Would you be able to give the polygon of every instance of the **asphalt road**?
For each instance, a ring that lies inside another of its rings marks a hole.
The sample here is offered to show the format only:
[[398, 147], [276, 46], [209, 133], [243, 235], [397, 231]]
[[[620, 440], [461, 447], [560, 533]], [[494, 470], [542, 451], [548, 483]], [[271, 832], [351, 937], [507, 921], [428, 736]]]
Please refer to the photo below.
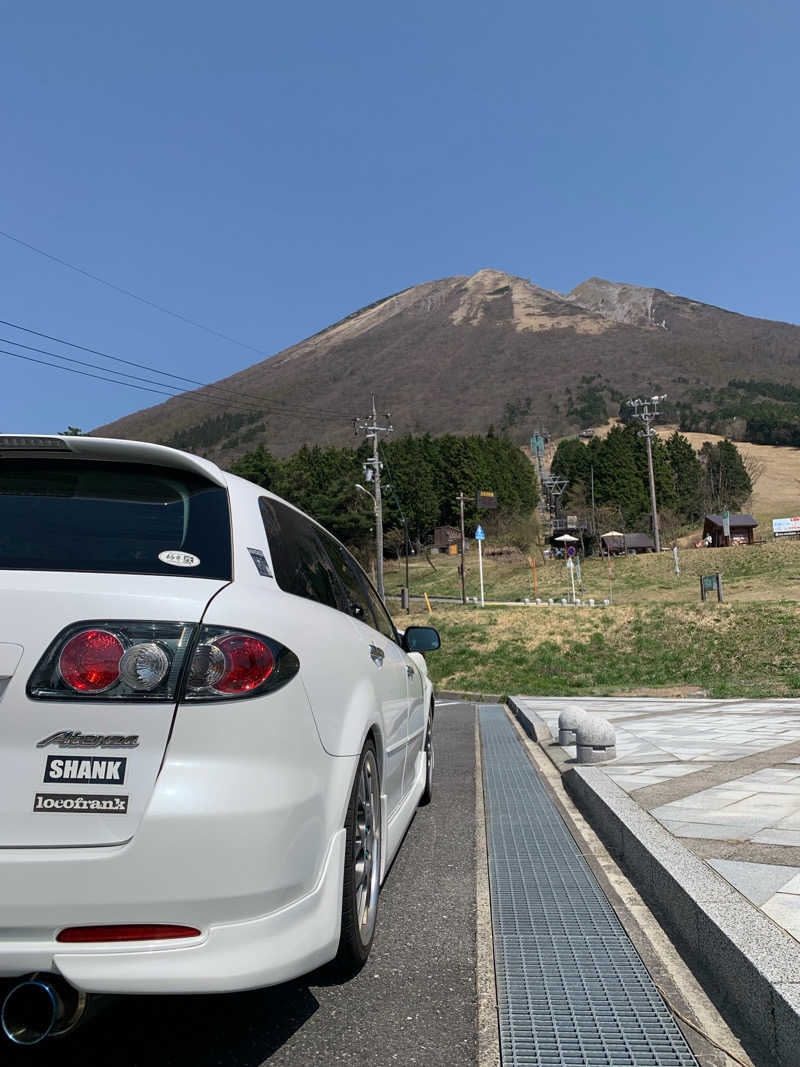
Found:
[[236, 995], [192, 997], [135, 997], [109, 1000], [99, 1015], [72, 1035], [19, 1051], [0, 1037], [0, 1063], [66, 1067], [259, 1067], [308, 1067], [358, 1064], [367, 1067], [471, 1067], [477, 1058], [477, 1013], [475, 971], [475, 800], [474, 707], [463, 704], [438, 708], [435, 728], [436, 760], [433, 802], [417, 812], [381, 893], [378, 930], [369, 961], [361, 973], [344, 986], [330, 980], [323, 971], [279, 987]]

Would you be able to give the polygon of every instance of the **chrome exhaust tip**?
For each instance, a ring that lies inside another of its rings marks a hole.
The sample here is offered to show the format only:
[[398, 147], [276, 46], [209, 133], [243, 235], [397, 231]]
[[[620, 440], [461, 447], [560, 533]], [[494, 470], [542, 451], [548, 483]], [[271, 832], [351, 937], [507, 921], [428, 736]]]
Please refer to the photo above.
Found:
[[0, 1010], [0, 1027], [7, 1038], [16, 1045], [33, 1046], [50, 1037], [61, 1036], [75, 1029], [84, 1016], [88, 1003], [88, 995], [73, 988], [64, 979], [52, 975], [34, 974], [15, 985], [5, 997]]

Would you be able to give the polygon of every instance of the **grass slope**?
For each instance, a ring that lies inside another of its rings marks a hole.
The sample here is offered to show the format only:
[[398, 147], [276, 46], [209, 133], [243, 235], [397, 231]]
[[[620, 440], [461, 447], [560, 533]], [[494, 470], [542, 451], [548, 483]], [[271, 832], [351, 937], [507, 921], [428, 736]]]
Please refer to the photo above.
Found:
[[[800, 601], [800, 540], [772, 540], [762, 545], [744, 546], [727, 549], [679, 550], [680, 576], [675, 576], [673, 556], [667, 552], [612, 558], [610, 566], [613, 582], [613, 602], [627, 605], [661, 603], [692, 605], [699, 601], [699, 576], [721, 572], [726, 602], [748, 604], [758, 601]], [[526, 597], [534, 600], [533, 571], [526, 559], [517, 553], [498, 558], [489, 557], [484, 560], [485, 599], [523, 601]], [[412, 594], [435, 596], [461, 596], [457, 557], [433, 556], [435, 570], [423, 559], [414, 559], [409, 565]], [[563, 561], [543, 562], [537, 552], [537, 594], [541, 599], [567, 597], [571, 591], [569, 574]], [[580, 598], [601, 601], [610, 597], [609, 563], [606, 559], [592, 558], [582, 563], [583, 592]], [[398, 594], [405, 578], [402, 564], [386, 562], [385, 585], [388, 594]], [[472, 549], [467, 558], [467, 595], [471, 597], [480, 595], [477, 553]]]
[[758, 604], [747, 607], [717, 604], [688, 607], [677, 605], [596, 609], [544, 608], [493, 610], [438, 608], [429, 618], [442, 634], [442, 649], [428, 657], [430, 671], [437, 688], [478, 693], [552, 695], [681, 692], [698, 689], [710, 697], [785, 697], [800, 694], [800, 666], [797, 637], [800, 612], [795, 605]]
[[[748, 548], [685, 551], [680, 554], [681, 576], [673, 575], [671, 553], [613, 560], [614, 604], [606, 607], [516, 606], [435, 605], [431, 616], [420, 602], [414, 601], [415, 622], [431, 621], [442, 633], [442, 649], [427, 658], [436, 687], [472, 693], [562, 695], [629, 693], [683, 695], [699, 691], [714, 698], [800, 696], [800, 541], [778, 541]], [[532, 596], [532, 574], [527, 562], [519, 558], [485, 561], [486, 598], [519, 599]], [[457, 558], [435, 557], [436, 573], [423, 560], [411, 564], [411, 592], [458, 595]], [[564, 563], [537, 565], [539, 596], [561, 598], [570, 588]], [[587, 560], [583, 568], [585, 595], [600, 601], [609, 594], [607, 560]], [[699, 602], [699, 575], [721, 571], [727, 603]], [[469, 596], [478, 593], [476, 556], [472, 552], [467, 569]], [[399, 587], [404, 572], [394, 564], [386, 573], [387, 591]], [[397, 615], [398, 626], [408, 625], [408, 616]]]

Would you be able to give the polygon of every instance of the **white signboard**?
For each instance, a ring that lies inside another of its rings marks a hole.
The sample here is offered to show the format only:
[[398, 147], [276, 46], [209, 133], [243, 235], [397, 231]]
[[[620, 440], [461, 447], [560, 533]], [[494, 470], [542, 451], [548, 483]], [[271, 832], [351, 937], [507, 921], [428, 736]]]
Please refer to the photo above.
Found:
[[772, 522], [774, 536], [784, 536], [789, 534], [800, 533], [800, 516], [796, 517], [773, 519]]

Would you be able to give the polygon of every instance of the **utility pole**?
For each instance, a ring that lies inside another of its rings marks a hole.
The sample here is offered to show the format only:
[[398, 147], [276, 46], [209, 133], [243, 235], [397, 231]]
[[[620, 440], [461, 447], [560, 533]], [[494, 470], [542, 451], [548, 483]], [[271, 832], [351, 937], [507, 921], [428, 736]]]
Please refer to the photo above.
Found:
[[657, 436], [657, 431], [653, 428], [652, 423], [659, 414], [658, 404], [667, 398], [666, 394], [654, 396], [643, 400], [639, 398], [628, 400], [627, 405], [634, 408], [634, 416], [644, 424], [645, 429], [639, 433], [645, 440], [648, 464], [649, 485], [654, 533], [655, 549], [658, 554], [661, 550], [660, 536], [652, 455], [652, 438]]
[[461, 594], [462, 604], [466, 604], [465, 561], [465, 531], [464, 504], [465, 498], [462, 490], [457, 498], [460, 506], [460, 552], [461, 564], [460, 568], [461, 580]]
[[363, 432], [368, 440], [372, 438], [372, 455], [364, 464], [366, 480], [374, 482], [374, 492], [365, 491], [373, 498], [375, 518], [377, 581], [378, 594], [383, 602], [384, 598], [383, 543], [383, 527], [381, 485], [381, 473], [382, 465], [379, 458], [379, 446], [380, 434], [388, 434], [393, 432], [389, 414], [386, 413], [387, 426], [378, 425], [374, 394], [372, 394], [372, 414], [360, 423], [354, 419], [354, 433]]
[[593, 463], [590, 465], [591, 479], [591, 497], [592, 519], [592, 532], [593, 540], [597, 535], [596, 512], [595, 505], [594, 474], [594, 468]]

